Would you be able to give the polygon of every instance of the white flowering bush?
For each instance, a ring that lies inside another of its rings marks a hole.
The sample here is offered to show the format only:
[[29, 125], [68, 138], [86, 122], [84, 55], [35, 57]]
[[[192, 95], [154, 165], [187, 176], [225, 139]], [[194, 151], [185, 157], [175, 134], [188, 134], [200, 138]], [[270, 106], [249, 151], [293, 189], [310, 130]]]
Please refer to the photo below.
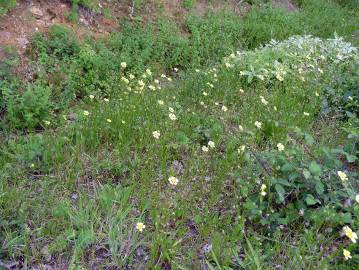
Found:
[[241, 76], [247, 77], [248, 82], [252, 82], [254, 78], [264, 81], [275, 79], [282, 82], [287, 76], [292, 76], [304, 78], [303, 76], [309, 73], [322, 73], [324, 69], [339, 65], [346, 62], [358, 61], [358, 51], [356, 47], [353, 47], [351, 43], [344, 41], [343, 38], [336, 36], [332, 39], [322, 39], [308, 35], [309, 36], [294, 36], [284, 41], [277, 41], [273, 40], [269, 43], [260, 48], [250, 51], [238, 51], [223, 60], [228, 65], [235, 65], [240, 71]]

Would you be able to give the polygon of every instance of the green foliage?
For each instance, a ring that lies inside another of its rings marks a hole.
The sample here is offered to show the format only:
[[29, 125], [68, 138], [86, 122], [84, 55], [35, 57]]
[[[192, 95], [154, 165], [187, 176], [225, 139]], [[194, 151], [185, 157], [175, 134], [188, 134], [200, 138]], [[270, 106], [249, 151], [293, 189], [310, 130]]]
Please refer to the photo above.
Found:
[[[17, 53], [12, 49], [8, 47], [4, 47], [3, 50], [3, 59], [0, 60], [0, 112], [2, 112], [6, 111], [6, 101], [4, 97], [5, 91], [10, 88], [10, 89], [16, 87], [17, 83], [16, 77], [13, 73], [13, 69], [18, 65], [19, 61], [19, 59]], [[0, 128], [1, 129], [2, 127], [2, 123]]]
[[281, 40], [293, 35], [311, 34], [318, 37], [327, 38], [332, 36], [334, 32], [342, 36], [352, 37], [355, 30], [355, 25], [357, 22], [352, 16], [349, 11], [338, 7], [337, 5], [325, 0], [303, 0], [299, 11], [289, 13], [284, 10], [271, 8], [255, 8], [247, 14], [243, 24], [243, 35], [244, 45], [250, 48], [255, 48], [262, 44], [266, 43], [273, 39]]
[[[252, 215], [260, 217], [260, 221], [263, 225], [272, 224], [280, 224], [289, 225], [290, 223], [298, 221], [298, 213], [302, 213], [304, 220], [314, 221], [319, 227], [323, 224], [331, 226], [336, 226], [351, 222], [357, 218], [354, 209], [348, 208], [344, 205], [346, 198], [354, 198], [356, 194], [349, 188], [350, 183], [343, 181], [338, 181], [337, 171], [343, 170], [343, 162], [340, 160], [344, 157], [348, 163], [355, 163], [357, 159], [352, 153], [348, 153], [341, 149], [328, 149], [327, 147], [316, 149], [314, 153], [312, 148], [313, 144], [312, 140], [306, 141], [300, 141], [300, 137], [308, 137], [308, 134], [297, 131], [298, 138], [296, 142], [296, 146], [292, 148], [287, 148], [283, 154], [277, 152], [267, 153], [263, 153], [262, 159], [266, 164], [271, 166], [271, 174], [265, 177], [263, 183], [267, 184], [269, 192], [268, 201], [261, 201], [259, 193], [256, 201], [260, 211], [256, 211], [251, 207], [247, 215]], [[336, 207], [332, 214], [327, 216], [323, 219], [318, 217], [318, 205], [324, 205], [329, 209], [331, 206]], [[261, 211], [265, 211], [269, 207], [276, 210], [264, 216], [260, 215]], [[354, 172], [350, 177], [357, 178], [357, 174]], [[253, 203], [253, 197], [248, 200]], [[319, 159], [324, 162], [318, 163]]]
[[358, 62], [353, 62], [350, 66], [346, 67], [342, 67], [343, 69], [341, 72], [337, 72], [333, 74], [332, 82], [324, 89], [323, 96], [322, 104], [321, 105], [322, 109], [322, 113], [326, 115], [331, 115], [335, 114], [339, 115], [343, 118], [357, 118], [359, 110], [359, 99], [357, 82], [359, 78], [359, 66]]
[[7, 13], [7, 11], [15, 7], [16, 5], [16, 0], [0, 0], [0, 16], [1, 16]]
[[70, 21], [77, 22], [78, 18], [78, 12], [80, 7], [83, 7], [90, 10], [91, 11], [99, 11], [100, 9], [99, 3], [100, 4], [99, 0], [71, 0], [71, 10], [67, 17]]
[[182, 6], [187, 9], [189, 10], [192, 9], [196, 2], [196, 0], [186, 0], [182, 1]]
[[191, 35], [189, 42], [191, 60], [195, 66], [206, 64], [209, 64], [209, 60], [217, 61], [226, 55], [235, 48], [241, 47], [241, 35], [242, 21], [236, 19], [236, 15], [231, 13], [227, 13], [208, 13], [205, 17], [201, 17], [194, 15], [190, 15], [187, 20], [186, 25]]
[[39, 57], [45, 54], [61, 60], [65, 58], [72, 57], [76, 56], [79, 51], [79, 44], [71, 30], [62, 26], [58, 25], [54, 25], [49, 28], [49, 32], [47, 37], [40, 33], [36, 34], [32, 42], [32, 46], [30, 48], [30, 53], [38, 54], [38, 58]]
[[37, 83], [27, 85], [25, 91], [20, 94], [13, 91], [16, 89], [5, 89], [3, 93], [6, 106], [7, 114], [7, 120], [12, 127], [19, 128], [25, 128], [30, 129], [37, 128], [42, 125], [44, 121], [51, 118], [51, 113], [53, 105], [51, 101], [51, 89], [39, 82]]

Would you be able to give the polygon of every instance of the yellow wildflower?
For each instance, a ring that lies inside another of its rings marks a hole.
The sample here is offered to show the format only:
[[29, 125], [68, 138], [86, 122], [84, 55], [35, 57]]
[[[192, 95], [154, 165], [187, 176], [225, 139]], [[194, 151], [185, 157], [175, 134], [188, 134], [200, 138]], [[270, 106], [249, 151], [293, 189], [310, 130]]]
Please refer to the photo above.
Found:
[[340, 179], [344, 182], [348, 180], [348, 178], [346, 174], [347, 173], [345, 173], [342, 171], [338, 171], [337, 173]]
[[177, 118], [175, 114], [171, 113], [169, 114], [169, 118], [173, 121], [177, 120]]
[[157, 139], [161, 138], [160, 137], [160, 131], [156, 131], [158, 130], [155, 131], [152, 133], [154, 138]]
[[210, 148], [214, 148], [215, 147], [215, 143], [213, 141], [209, 141], [208, 144], [208, 145]]
[[358, 238], [357, 234], [354, 232], [353, 232], [351, 228], [347, 226], [344, 226], [343, 229], [344, 232], [347, 237], [354, 243], [356, 243]]
[[343, 253], [345, 260], [351, 259], [352, 257], [350, 251], [349, 251], [345, 249], [343, 249]]
[[267, 194], [265, 190], [267, 189], [267, 186], [264, 184], [262, 184], [261, 187], [261, 196], [266, 196], [266, 194]]
[[170, 176], [168, 179], [169, 183], [174, 186], [176, 186], [177, 185], [179, 181], [178, 178], [174, 177], [175, 176]]
[[145, 228], [146, 227], [142, 222], [138, 222], [136, 225], [136, 229], [140, 232], [142, 232]]
[[259, 129], [261, 129], [262, 125], [262, 123], [258, 121], [255, 121], [254, 125]]
[[209, 150], [210, 149], [206, 146], [202, 146], [202, 151], [204, 152], [208, 152]]
[[282, 143], [278, 143], [277, 146], [279, 152], [283, 151], [284, 149], [284, 145]]

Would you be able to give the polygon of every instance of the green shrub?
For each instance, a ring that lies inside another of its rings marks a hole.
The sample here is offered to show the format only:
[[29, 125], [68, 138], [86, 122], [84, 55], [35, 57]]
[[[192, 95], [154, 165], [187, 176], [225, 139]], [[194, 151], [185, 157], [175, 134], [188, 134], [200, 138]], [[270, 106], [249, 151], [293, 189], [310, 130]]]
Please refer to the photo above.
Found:
[[[309, 134], [297, 131], [291, 135], [291, 141], [295, 144], [286, 146], [286, 150], [282, 153], [277, 151], [264, 153], [260, 153], [259, 155], [263, 163], [258, 163], [259, 167], [264, 166], [266, 170], [264, 174], [262, 183], [266, 185], [266, 188], [262, 188], [266, 193], [265, 195], [260, 193], [256, 196], [248, 196], [245, 205], [246, 211], [246, 215], [254, 218], [258, 218], [262, 225], [277, 225], [281, 224], [288, 225], [293, 222], [297, 222], [302, 217], [306, 220], [314, 222], [319, 227], [323, 225], [336, 227], [347, 223], [351, 223], [358, 218], [357, 213], [353, 212], [354, 208], [348, 208], [343, 205], [347, 198], [355, 199], [356, 194], [354, 190], [350, 188], [351, 183], [340, 179], [338, 175], [338, 171], [345, 171], [348, 177], [352, 179], [357, 179], [357, 172], [347, 172], [345, 168], [346, 166], [341, 160], [354, 164], [357, 159], [354, 153], [346, 152], [343, 148], [335, 149], [330, 149], [325, 147], [318, 149], [314, 146], [315, 141]], [[336, 210], [331, 210], [331, 214], [324, 217], [318, 215], [320, 211], [331, 208], [333, 206]], [[272, 213], [262, 214], [268, 208], [272, 210]], [[254, 187], [248, 187], [244, 190], [250, 190]], [[319, 210], [320, 206], [325, 206], [325, 208]]]
[[15, 50], [9, 47], [4, 47], [3, 50], [3, 57], [0, 61], [0, 115], [4, 113], [6, 110], [6, 102], [4, 98], [4, 95], [5, 89], [16, 87], [13, 85], [16, 85], [18, 80], [17, 80], [15, 75], [13, 73], [13, 69], [17, 66], [19, 62], [19, 58]]
[[47, 86], [44, 85], [40, 82], [32, 84], [27, 84], [24, 93], [17, 93], [18, 89], [16, 87], [12, 88], [6, 88], [3, 94], [6, 106], [6, 119], [8, 123], [12, 126], [16, 128], [25, 128], [30, 129], [37, 128], [45, 124], [45, 121], [49, 121], [52, 116], [51, 116], [53, 105], [51, 101], [51, 89]]
[[46, 54], [55, 57], [59, 60], [70, 57], [75, 56], [79, 51], [79, 44], [73, 32], [69, 29], [60, 25], [54, 25], [49, 28], [49, 32], [47, 38], [41, 33], [37, 33], [34, 37], [31, 44], [30, 49], [30, 53], [41, 54]]
[[342, 68], [341, 70], [337, 69], [335, 73], [332, 75], [332, 79], [330, 83], [326, 86], [324, 90], [323, 95], [321, 106], [321, 113], [326, 116], [333, 115], [337, 115], [335, 116], [342, 119], [353, 118], [357, 118], [359, 113], [359, 99], [358, 86], [357, 82], [359, 81], [359, 62], [355, 62], [350, 65]]
[[255, 48], [270, 41], [271, 39], [282, 40], [287, 38], [292, 35], [300, 34], [304, 32], [303, 25], [304, 22], [299, 19], [296, 14], [294, 15], [285, 11], [281, 9], [267, 8], [262, 8], [254, 7], [249, 13], [245, 15], [245, 19], [243, 20], [243, 24], [240, 30], [242, 35], [241, 34], [241, 39], [244, 46], [248, 48]]
[[241, 35], [242, 21], [234, 14], [225, 12], [221, 13], [213, 13], [211, 12], [202, 17], [194, 15], [190, 15], [186, 21], [186, 25], [191, 35], [189, 39], [190, 57], [193, 65], [200, 65], [207, 64], [211, 61], [217, 61], [235, 49], [241, 47]]
[[68, 19], [73, 22], [77, 22], [78, 20], [78, 15], [79, 7], [81, 6], [90, 10], [91, 11], [99, 11], [99, 0], [71, 0], [71, 10], [68, 14]]
[[298, 11], [288, 13], [288, 12], [282, 9], [267, 7], [255, 7], [245, 15], [243, 22], [243, 44], [249, 48], [255, 48], [270, 41], [271, 39], [282, 40], [294, 35], [304, 35], [309, 34], [323, 38], [330, 38], [335, 32], [340, 35], [351, 39], [358, 23], [358, 19], [353, 19], [353, 14], [348, 10], [341, 8], [337, 5], [329, 1], [323, 0], [302, 0]]
[[196, 0], [186, 0], [182, 1], [182, 6], [187, 9], [189, 10], [192, 9], [193, 5], [194, 6], [196, 2]]

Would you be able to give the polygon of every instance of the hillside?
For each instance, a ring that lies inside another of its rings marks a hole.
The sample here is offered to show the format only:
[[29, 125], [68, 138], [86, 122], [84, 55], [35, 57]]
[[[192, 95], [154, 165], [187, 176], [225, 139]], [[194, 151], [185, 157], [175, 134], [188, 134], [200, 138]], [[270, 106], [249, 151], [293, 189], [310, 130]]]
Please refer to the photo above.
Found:
[[353, 269], [359, 269], [359, 196], [358, 165], [359, 113], [359, 3], [355, 0], [265, 0], [217, 1], [191, 0], [175, 1], [153, 0], [52, 0], [0, 0], [0, 269]]

